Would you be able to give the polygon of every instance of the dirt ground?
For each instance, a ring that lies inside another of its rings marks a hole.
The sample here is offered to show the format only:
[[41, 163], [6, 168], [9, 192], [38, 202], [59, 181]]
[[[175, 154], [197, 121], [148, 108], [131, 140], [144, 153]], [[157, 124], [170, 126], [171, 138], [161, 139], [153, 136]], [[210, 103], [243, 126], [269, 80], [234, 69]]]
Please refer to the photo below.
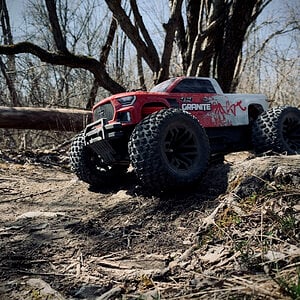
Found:
[[[239, 204], [231, 211], [232, 201], [228, 192], [228, 178], [233, 167], [249, 160], [253, 156], [247, 152], [226, 156], [225, 163], [213, 163], [196, 189], [179, 192], [170, 192], [157, 196], [144, 193], [131, 172], [111, 186], [92, 191], [88, 185], [78, 180], [69, 170], [67, 158], [63, 155], [58, 158], [49, 153], [19, 155], [1, 152], [0, 159], [0, 299], [207, 299], [213, 297], [217, 299], [290, 299], [292, 294], [269, 272], [274, 266], [275, 258], [261, 260], [262, 235], [262, 202], [256, 202], [254, 193], [247, 197], [242, 207], [247, 213], [246, 218], [250, 223], [244, 224], [238, 211]], [[296, 183], [289, 191], [291, 196], [285, 198], [286, 192], [280, 194], [284, 211], [293, 211], [286, 216], [292, 216], [294, 221], [289, 233], [290, 241], [279, 242], [272, 239], [272, 253], [286, 255], [275, 261], [283, 267], [277, 272], [289, 271], [288, 287], [297, 287], [297, 281], [293, 281], [299, 274], [300, 259], [299, 244], [299, 204], [300, 190]], [[260, 246], [252, 245], [251, 256], [249, 248], [251, 237], [260, 241]], [[245, 264], [245, 248], [253, 266]], [[218, 231], [210, 227], [218, 223]], [[222, 222], [216, 223], [218, 213]], [[233, 189], [236, 178], [230, 181]], [[235, 235], [239, 241], [232, 242]], [[255, 205], [249, 208], [251, 200]]]

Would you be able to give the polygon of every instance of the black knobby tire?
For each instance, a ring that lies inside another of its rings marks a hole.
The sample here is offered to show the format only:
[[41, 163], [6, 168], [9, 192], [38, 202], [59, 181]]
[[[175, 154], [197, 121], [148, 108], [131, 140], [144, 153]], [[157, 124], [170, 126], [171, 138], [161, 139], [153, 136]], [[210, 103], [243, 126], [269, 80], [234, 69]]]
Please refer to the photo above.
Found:
[[261, 114], [253, 124], [252, 133], [252, 140], [254, 148], [257, 153], [262, 153], [270, 151], [277, 153], [283, 153], [291, 155], [294, 154], [300, 154], [300, 110], [294, 107], [285, 106], [281, 107], [272, 108]]
[[120, 165], [116, 165], [110, 166], [103, 164], [101, 160], [97, 154], [90, 148], [85, 145], [84, 138], [84, 134], [80, 132], [73, 140], [70, 151], [70, 162], [71, 168], [78, 178], [83, 181], [93, 186], [97, 187], [103, 184], [110, 184], [117, 181], [120, 175], [123, 175], [127, 170], [127, 166]]
[[205, 171], [207, 167], [210, 155], [210, 150], [208, 138], [204, 129], [194, 117], [187, 113], [177, 109], [163, 109], [148, 116], [139, 123], [135, 128], [130, 138], [129, 145], [129, 153], [132, 166], [137, 176], [143, 185], [148, 189], [159, 191], [169, 188], [176, 188], [189, 185], [195, 183]]

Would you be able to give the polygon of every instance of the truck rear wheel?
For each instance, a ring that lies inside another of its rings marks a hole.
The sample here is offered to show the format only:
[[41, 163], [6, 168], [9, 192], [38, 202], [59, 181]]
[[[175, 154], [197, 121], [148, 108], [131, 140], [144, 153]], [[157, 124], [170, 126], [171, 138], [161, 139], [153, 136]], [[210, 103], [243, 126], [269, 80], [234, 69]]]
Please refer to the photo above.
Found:
[[208, 138], [204, 129], [194, 117], [180, 110], [174, 109], [163, 109], [148, 116], [139, 123], [135, 128], [130, 138], [129, 145], [129, 153], [132, 166], [137, 176], [144, 186], [148, 189], [164, 190], [168, 188], [177, 188], [195, 183], [204, 172], [207, 167], [210, 155], [210, 150]]
[[261, 153], [269, 151], [273, 151], [278, 153], [295, 154], [300, 154], [300, 112], [298, 108], [285, 106], [287, 107], [280, 107], [272, 108], [261, 114], [253, 124], [252, 133], [252, 141], [256, 152]]
[[102, 163], [102, 162], [98, 155], [90, 148], [85, 145], [84, 140], [84, 134], [80, 132], [73, 140], [70, 151], [70, 160], [71, 168], [80, 180], [84, 181], [92, 186], [99, 186], [102, 184], [109, 184], [117, 181], [120, 175], [124, 174], [127, 170], [128, 166], [118, 165], [114, 165], [110, 166]]

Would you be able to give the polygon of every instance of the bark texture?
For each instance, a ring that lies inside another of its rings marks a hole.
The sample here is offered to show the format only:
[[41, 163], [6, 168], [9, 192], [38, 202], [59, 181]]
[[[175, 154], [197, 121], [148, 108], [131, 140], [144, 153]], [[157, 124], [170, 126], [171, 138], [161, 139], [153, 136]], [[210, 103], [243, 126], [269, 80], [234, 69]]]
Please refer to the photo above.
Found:
[[45, 130], [67, 131], [76, 132], [81, 131], [91, 120], [91, 112], [82, 110], [62, 109], [39, 108], [25, 107], [4, 107], [0, 106], [0, 128], [28, 129]]
[[259, 193], [264, 190], [276, 191], [279, 185], [290, 185], [296, 187], [300, 187], [300, 155], [280, 155], [276, 156], [266, 156], [244, 161], [238, 166], [233, 167], [228, 176], [228, 191], [230, 191], [242, 198], [251, 196]]

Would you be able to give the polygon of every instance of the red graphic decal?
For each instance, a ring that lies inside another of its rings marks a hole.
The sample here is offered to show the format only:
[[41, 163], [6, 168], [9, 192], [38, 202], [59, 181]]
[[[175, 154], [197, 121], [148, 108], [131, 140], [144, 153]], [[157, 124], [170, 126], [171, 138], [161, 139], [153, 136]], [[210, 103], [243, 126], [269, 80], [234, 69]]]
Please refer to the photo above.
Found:
[[238, 110], [245, 111], [247, 108], [242, 105], [242, 100], [240, 100], [235, 103], [231, 103], [230, 101], [226, 101], [226, 102], [224, 106], [216, 100], [215, 100], [211, 102], [211, 111], [206, 112], [205, 114], [201, 115], [201, 124], [206, 127], [232, 126], [234, 118], [238, 112]]
[[245, 111], [247, 107], [243, 107], [242, 104], [242, 100], [239, 100], [239, 101], [235, 103], [231, 103], [228, 101], [226, 101], [226, 105], [224, 108], [220, 103], [216, 103], [212, 104], [212, 111], [217, 114], [225, 115], [234, 114], [232, 115], [236, 116], [237, 109], [242, 109], [240, 110]]

